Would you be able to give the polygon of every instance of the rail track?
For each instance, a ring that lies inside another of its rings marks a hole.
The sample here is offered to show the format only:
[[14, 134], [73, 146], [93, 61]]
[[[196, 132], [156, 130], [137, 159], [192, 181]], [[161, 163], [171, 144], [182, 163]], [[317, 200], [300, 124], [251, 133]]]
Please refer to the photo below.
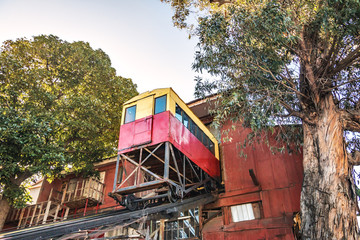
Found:
[[93, 229], [99, 227], [124, 224], [146, 216], [156, 215], [165, 216], [170, 216], [179, 212], [205, 204], [209, 203], [215, 200], [215, 196], [209, 193], [208, 194], [204, 194], [173, 203], [167, 203], [156, 206], [149, 206], [146, 208], [135, 211], [131, 211], [127, 209], [116, 210], [97, 214], [76, 219], [67, 220], [60, 222], [51, 223], [22, 229], [0, 234], [0, 239], [3, 240], [13, 239], [26, 240], [30, 240], [55, 239], [68, 234], [76, 233], [80, 231]]

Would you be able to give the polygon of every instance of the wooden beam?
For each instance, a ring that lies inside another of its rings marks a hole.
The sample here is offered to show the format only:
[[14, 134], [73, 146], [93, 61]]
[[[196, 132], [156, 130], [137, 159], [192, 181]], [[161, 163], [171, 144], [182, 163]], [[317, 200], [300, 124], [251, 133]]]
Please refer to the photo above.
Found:
[[59, 203], [56, 208], [55, 215], [54, 213], [54, 218], [53, 222], [55, 222], [57, 219], [60, 208], [61, 205]]
[[30, 206], [26, 207], [27, 211], [27, 215], [24, 223], [24, 226], [26, 226], [26, 224], [30, 215]]
[[39, 210], [39, 212], [36, 222], [37, 225], [40, 221], [40, 218], [42, 214], [43, 203], [44, 202], [40, 203]]
[[68, 207], [66, 207], [65, 216], [64, 214], [63, 220], [66, 220], [67, 219], [70, 208]]
[[37, 210], [38, 205], [36, 203], [33, 208], [33, 212], [32, 217], [30, 221], [29, 228], [32, 224]]
[[49, 195], [48, 200], [49, 201], [50, 201], [52, 196], [53, 190], [53, 189], [52, 187]]
[[51, 205], [51, 201], [49, 201], [48, 200], [47, 205], [44, 216], [42, 223], [45, 224], [47, 220], [47, 216], [48, 217]]
[[159, 230], [160, 234], [159, 235], [159, 240], [165, 240], [165, 230], [164, 232], [165, 228], [165, 219], [160, 219], [160, 223]]
[[21, 226], [22, 220], [25, 210], [25, 209], [24, 207], [21, 211], [21, 213], [19, 219], [18, 227], [16, 228], [20, 228]]

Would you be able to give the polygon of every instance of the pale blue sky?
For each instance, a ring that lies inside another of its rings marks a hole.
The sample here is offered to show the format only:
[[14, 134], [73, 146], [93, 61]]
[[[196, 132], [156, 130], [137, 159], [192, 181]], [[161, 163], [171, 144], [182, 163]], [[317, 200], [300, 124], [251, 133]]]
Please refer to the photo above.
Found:
[[53, 34], [67, 41], [87, 41], [95, 49], [100, 48], [109, 55], [113, 66], [117, 71], [118, 75], [130, 78], [138, 85], [138, 91], [142, 92], [156, 88], [167, 87], [172, 87], [184, 101], [188, 102], [193, 99], [194, 87], [194, 77], [198, 74], [191, 70], [197, 39], [188, 40], [188, 32], [173, 27], [171, 18], [173, 13], [169, 5], [162, 3], [158, 0], [56, 0], [0, 0], [0, 42], [10, 39], [14, 39], [22, 37], [30, 38], [41, 34]]

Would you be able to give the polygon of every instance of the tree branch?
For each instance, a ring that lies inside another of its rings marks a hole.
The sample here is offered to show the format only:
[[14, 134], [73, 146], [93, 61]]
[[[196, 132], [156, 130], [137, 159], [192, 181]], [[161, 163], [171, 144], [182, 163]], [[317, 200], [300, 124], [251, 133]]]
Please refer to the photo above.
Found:
[[360, 46], [358, 46], [355, 50], [350, 53], [342, 60], [337, 64], [336, 63], [336, 67], [331, 71], [331, 75], [334, 75], [350, 65], [356, 60], [360, 57]]
[[338, 38], [336, 35], [334, 38], [330, 49], [327, 53], [322, 62], [321, 66], [317, 69], [317, 73], [316, 76], [317, 78], [321, 77], [321, 78], [325, 76], [330, 66], [332, 61], [331, 61], [335, 52], [335, 49], [337, 49], [338, 43]]
[[326, 91], [328, 92], [338, 88], [345, 85], [355, 81], [358, 81], [359, 79], [360, 78], [356, 78], [352, 79], [343, 83], [330, 88], [325, 89], [322, 91]]
[[300, 48], [301, 46], [302, 51], [305, 56], [302, 57], [304, 66], [305, 68], [305, 78], [307, 81], [314, 99], [313, 99], [315, 104], [317, 105], [319, 103], [320, 99], [319, 93], [316, 84], [315, 79], [315, 75], [312, 68], [311, 62], [311, 58], [310, 55], [312, 54], [307, 52], [311, 52], [312, 49], [308, 49], [307, 45], [306, 44], [306, 37], [304, 31], [305, 31], [304, 27], [301, 33]]
[[356, 132], [360, 132], [360, 110], [355, 111], [347, 110], [341, 110], [341, 121], [342, 119], [344, 129], [350, 131]]
[[20, 186], [22, 182], [33, 175], [28, 169], [27, 169], [22, 172], [23, 173], [18, 174], [17, 178], [12, 178], [10, 181], [17, 186]]
[[355, 151], [350, 154], [348, 154], [348, 162], [352, 165], [360, 165], [360, 153], [359, 151]]
[[302, 119], [306, 118], [304, 117], [306, 116], [302, 113], [294, 110], [291, 106], [284, 102], [280, 100], [279, 99], [279, 103], [290, 113], [287, 116], [287, 117], [294, 116], [298, 117]]
[[301, 96], [308, 99], [308, 96], [305, 95], [296, 89], [296, 87], [292, 81], [290, 80], [285, 76], [281, 74], [279, 74], [282, 79], [289, 83], [292, 87], [289, 86], [285, 84], [281, 81], [278, 80], [270, 70], [266, 69], [257, 63], [254, 63], [254, 65], [261, 69], [263, 71], [269, 73], [272, 77], [273, 80], [278, 83], [294, 92], [298, 97]]

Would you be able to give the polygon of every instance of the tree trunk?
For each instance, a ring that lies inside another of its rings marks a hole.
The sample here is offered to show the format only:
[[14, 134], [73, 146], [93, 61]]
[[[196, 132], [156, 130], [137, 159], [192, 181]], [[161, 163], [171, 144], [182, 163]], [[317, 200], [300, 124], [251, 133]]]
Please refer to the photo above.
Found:
[[356, 215], [356, 197], [350, 168], [348, 164], [347, 153], [345, 148], [344, 131], [339, 113], [333, 101], [333, 97], [329, 95], [322, 100], [320, 105], [316, 124], [313, 125], [303, 122], [304, 136], [304, 154], [303, 158], [304, 172], [304, 178], [301, 196], [301, 211], [302, 223], [301, 229], [303, 239], [359, 239]]
[[10, 206], [8, 201], [6, 200], [8, 199], [1, 199], [0, 202], [0, 231], [2, 230], [5, 223], [5, 221], [10, 210]]

